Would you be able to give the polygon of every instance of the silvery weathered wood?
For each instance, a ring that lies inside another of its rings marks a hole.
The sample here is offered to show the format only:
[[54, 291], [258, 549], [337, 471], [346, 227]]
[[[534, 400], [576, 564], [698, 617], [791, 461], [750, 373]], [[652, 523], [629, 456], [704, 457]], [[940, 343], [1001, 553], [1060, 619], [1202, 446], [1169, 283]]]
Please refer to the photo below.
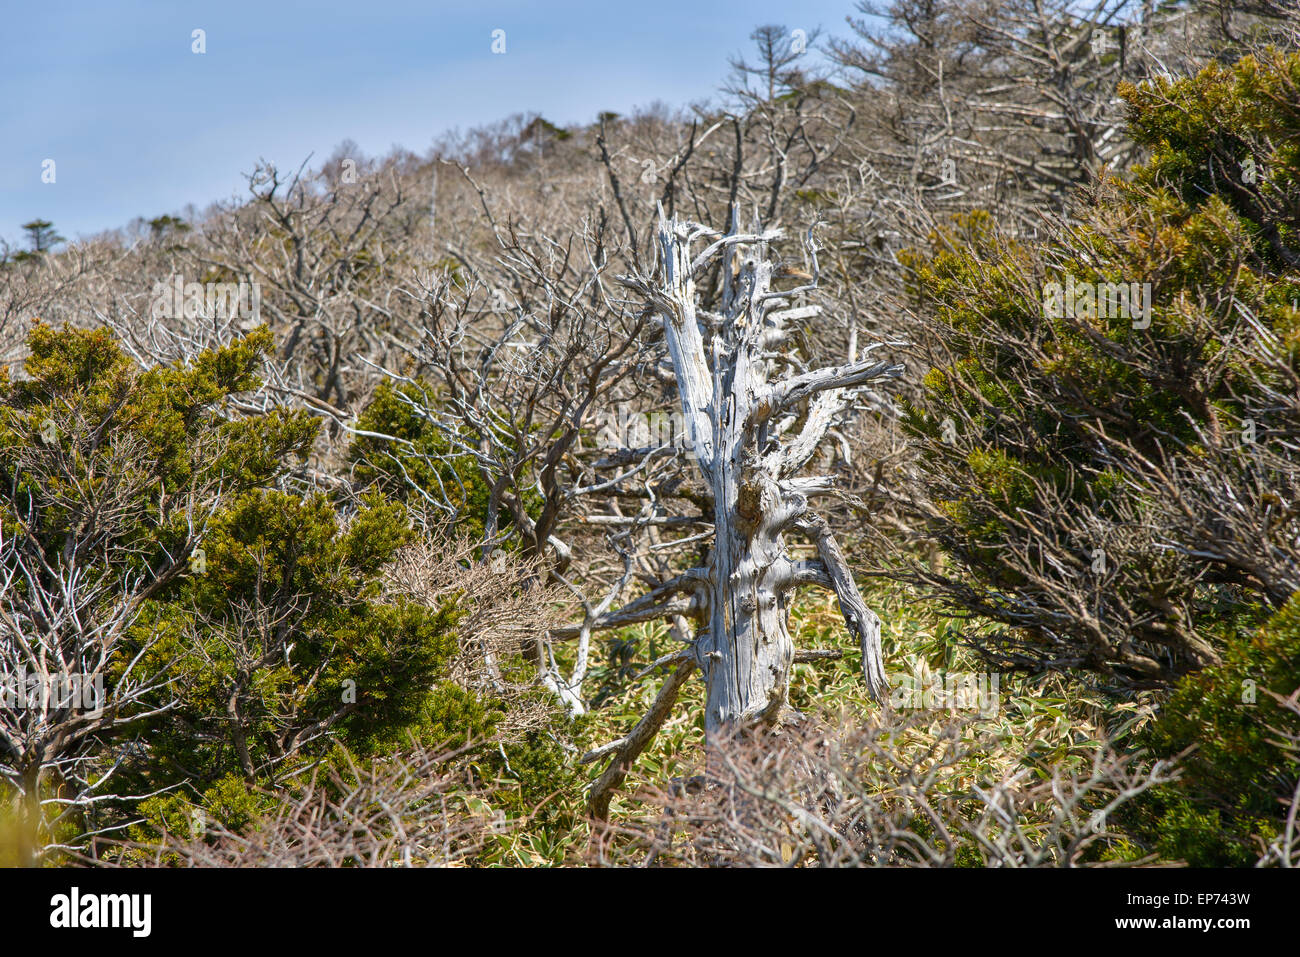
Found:
[[[816, 305], [789, 306], [786, 302], [816, 287], [816, 254], [808, 237], [814, 275], [811, 284], [782, 292], [772, 289], [773, 264], [766, 259], [768, 243], [781, 235], [779, 230], [742, 233], [734, 226], [725, 236], [699, 225], [665, 218], [661, 210], [657, 236], [659, 269], [657, 277], [623, 277], [623, 282], [645, 296], [660, 313], [688, 434], [702, 476], [713, 492], [715, 541], [708, 566], [681, 576], [675, 591], [694, 591], [689, 606], [706, 625], [686, 654], [701, 668], [707, 684], [706, 729], [710, 736], [753, 721], [774, 722], [785, 704], [794, 649], [786, 622], [790, 592], [799, 585], [815, 584], [835, 590], [847, 625], [860, 642], [866, 686], [878, 700], [888, 690], [881, 655], [879, 618], [865, 606], [843, 554], [824, 519], [812, 510], [811, 498], [833, 490], [833, 477], [797, 475], [842, 413], [856, 386], [899, 375], [902, 367], [870, 358], [876, 344], [844, 365], [772, 379], [784, 365], [785, 323], [817, 315]], [[724, 257], [721, 304], [719, 312], [700, 314], [694, 281], [718, 257]], [[816, 547], [817, 559], [799, 562], [791, 558], [785, 539], [790, 532], [804, 534]], [[705, 236], [712, 242], [693, 259], [692, 244]], [[620, 748], [611, 746], [589, 756], [591, 760]]]

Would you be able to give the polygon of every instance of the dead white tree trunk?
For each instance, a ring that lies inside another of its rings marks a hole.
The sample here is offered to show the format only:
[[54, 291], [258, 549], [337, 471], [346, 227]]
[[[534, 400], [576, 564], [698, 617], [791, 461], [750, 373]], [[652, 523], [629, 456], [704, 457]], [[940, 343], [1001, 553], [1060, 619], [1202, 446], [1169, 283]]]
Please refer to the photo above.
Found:
[[[726, 236], [694, 223], [665, 219], [661, 209], [657, 240], [660, 267], [656, 277], [622, 277], [623, 282], [647, 298], [661, 315], [691, 450], [713, 497], [715, 541], [707, 568], [691, 570], [667, 585], [694, 595], [689, 608], [706, 626], [688, 649], [673, 657], [701, 668], [707, 684], [706, 732], [710, 739], [751, 722], [775, 723], [785, 702], [795, 650], [786, 624], [791, 590], [810, 583], [835, 590], [845, 622], [860, 644], [865, 682], [878, 701], [888, 689], [881, 654], [879, 618], [864, 604], [847, 563], [824, 518], [812, 510], [812, 498], [833, 490], [833, 477], [798, 475], [860, 386], [900, 375], [903, 367], [869, 357], [882, 343], [861, 350], [867, 357], [840, 366], [783, 375], [799, 366], [787, 341], [786, 323], [817, 315], [817, 305], [792, 306], [789, 302], [816, 287], [817, 264], [810, 230], [811, 282], [783, 292], [772, 289], [774, 264], [767, 259], [767, 245], [781, 235], [779, 230], [741, 234], [734, 224]], [[616, 752], [614, 762], [592, 791], [593, 806], [601, 812], [627, 765], [653, 736], [654, 728], [642, 727], [654, 716], [661, 722], [667, 710], [659, 701], [633, 734], [586, 756], [590, 760]], [[699, 311], [694, 282], [717, 257], [723, 257], [721, 309], [716, 314]], [[803, 534], [816, 546], [817, 558], [802, 562], [790, 556], [784, 537], [793, 532]], [[703, 237], [711, 242], [696, 256], [692, 244]], [[679, 668], [672, 695], [690, 671]]]

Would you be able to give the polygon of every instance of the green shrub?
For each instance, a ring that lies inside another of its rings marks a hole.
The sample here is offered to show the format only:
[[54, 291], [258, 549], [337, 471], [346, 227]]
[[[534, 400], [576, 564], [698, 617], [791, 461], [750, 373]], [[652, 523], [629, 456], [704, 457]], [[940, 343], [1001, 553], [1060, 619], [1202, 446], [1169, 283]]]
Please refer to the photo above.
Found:
[[1300, 739], [1300, 715], [1279, 705], [1276, 695], [1286, 698], [1300, 690], [1300, 592], [1263, 627], [1232, 642], [1222, 664], [1185, 677], [1174, 690], [1158, 720], [1141, 739], [1158, 756], [1172, 757], [1192, 749], [1182, 763], [1183, 775], [1177, 784], [1157, 791], [1136, 826], [1148, 835], [1166, 858], [1184, 860], [1195, 866], [1251, 866], [1259, 856], [1261, 845], [1279, 832], [1300, 776], [1300, 754], [1285, 745], [1285, 738]]

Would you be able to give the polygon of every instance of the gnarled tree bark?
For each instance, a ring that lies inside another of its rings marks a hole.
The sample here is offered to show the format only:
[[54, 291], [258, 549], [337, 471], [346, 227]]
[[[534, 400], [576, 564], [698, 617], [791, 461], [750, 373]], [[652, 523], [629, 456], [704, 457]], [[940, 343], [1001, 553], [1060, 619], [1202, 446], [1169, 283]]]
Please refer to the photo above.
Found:
[[[692, 594], [686, 610], [705, 626], [688, 648], [672, 657], [699, 665], [707, 685], [706, 734], [711, 742], [748, 723], [775, 723], [786, 701], [795, 648], [786, 623], [790, 593], [799, 585], [814, 584], [835, 590], [846, 623], [860, 643], [865, 682], [872, 696], [881, 701], [887, 689], [881, 653], [879, 618], [865, 605], [843, 555], [824, 518], [813, 511], [812, 498], [833, 491], [833, 477], [799, 475], [860, 385], [900, 375], [901, 365], [853, 355], [845, 365], [780, 377], [790, 363], [786, 323], [818, 314], [817, 305], [790, 307], [787, 302], [815, 288], [817, 268], [811, 234], [807, 237], [813, 272], [809, 284], [781, 292], [772, 288], [774, 264], [767, 259], [768, 244], [782, 235], [779, 230], [740, 233], [734, 224], [726, 236], [694, 223], [666, 219], [661, 211], [657, 236], [659, 268], [655, 276], [622, 277], [622, 281], [645, 297], [661, 316], [691, 451], [714, 500], [714, 541], [708, 565], [677, 578], [675, 592]], [[643, 719], [632, 736], [585, 756], [590, 761], [615, 752], [614, 762], [592, 789], [592, 806], [599, 813], [608, 808], [608, 793], [663, 720], [667, 708], [656, 708]], [[719, 312], [700, 311], [694, 281], [718, 257], [724, 257]], [[800, 562], [791, 556], [784, 537], [793, 532], [805, 534], [816, 547], [817, 558]], [[678, 688], [692, 668], [679, 668], [669, 683]], [[692, 244], [704, 236], [713, 241], [693, 258]]]

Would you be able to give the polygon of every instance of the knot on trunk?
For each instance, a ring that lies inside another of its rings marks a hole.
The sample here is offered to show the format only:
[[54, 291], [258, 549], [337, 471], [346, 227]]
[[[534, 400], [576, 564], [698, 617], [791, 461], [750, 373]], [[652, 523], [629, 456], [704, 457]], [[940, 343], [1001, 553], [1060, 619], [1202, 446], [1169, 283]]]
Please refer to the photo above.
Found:
[[736, 502], [736, 513], [750, 525], [756, 524], [763, 514], [762, 506], [763, 490], [762, 485], [755, 481], [747, 481], [739, 486]]
[[744, 473], [738, 484], [735, 511], [747, 534], [752, 535], [764, 520], [777, 514], [782, 498], [781, 491], [773, 477], [764, 470], [755, 469]]

